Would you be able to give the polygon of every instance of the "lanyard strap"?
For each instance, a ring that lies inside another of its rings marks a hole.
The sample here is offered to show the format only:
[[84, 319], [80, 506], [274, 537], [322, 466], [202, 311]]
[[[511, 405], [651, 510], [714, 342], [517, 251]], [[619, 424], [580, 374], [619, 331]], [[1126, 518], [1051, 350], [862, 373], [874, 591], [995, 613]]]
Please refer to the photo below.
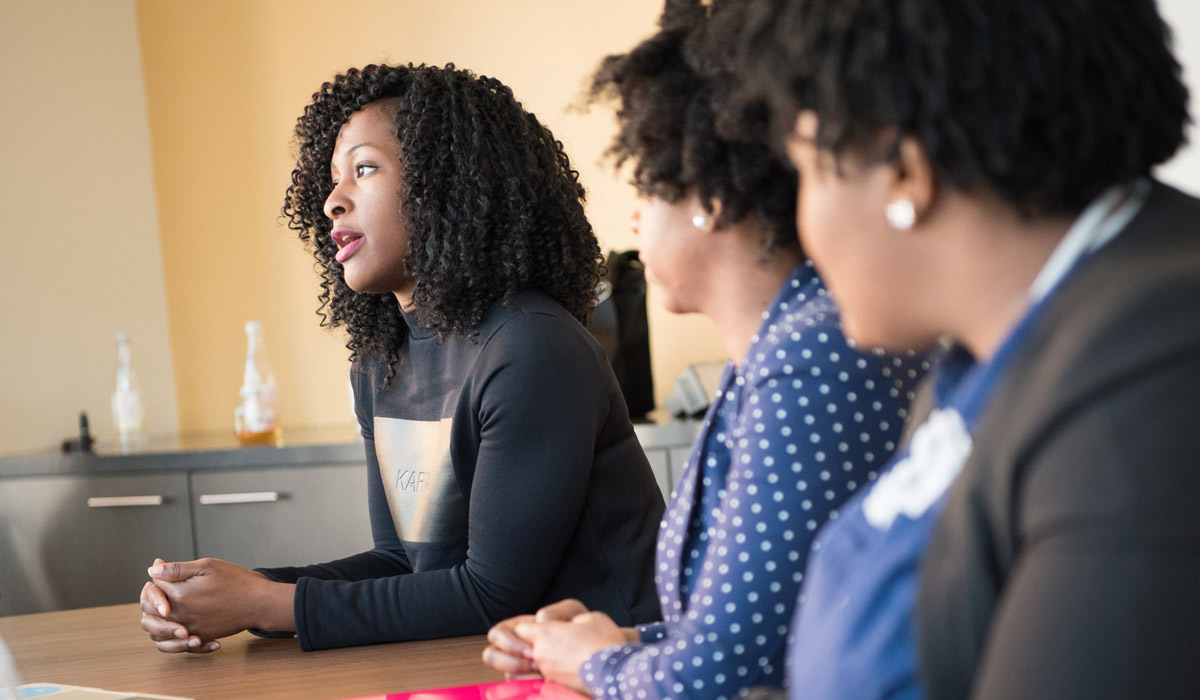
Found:
[[1083, 211], [1049, 257], [1030, 288], [1030, 296], [1033, 302], [1041, 301], [1068, 273], [1076, 263], [1114, 238], [1140, 210], [1150, 192], [1151, 186], [1149, 179], [1141, 178], [1133, 183], [1109, 188]]
[[988, 362], [968, 369], [948, 396], [942, 397], [959, 410], [967, 424], [973, 430], [984, 406], [1039, 316], [1051, 293], [1089, 255], [1116, 237], [1140, 210], [1148, 196], [1151, 188], [1149, 180], [1144, 178], [1133, 183], [1110, 188], [1082, 212], [1049, 257], [1030, 288], [1031, 305]]

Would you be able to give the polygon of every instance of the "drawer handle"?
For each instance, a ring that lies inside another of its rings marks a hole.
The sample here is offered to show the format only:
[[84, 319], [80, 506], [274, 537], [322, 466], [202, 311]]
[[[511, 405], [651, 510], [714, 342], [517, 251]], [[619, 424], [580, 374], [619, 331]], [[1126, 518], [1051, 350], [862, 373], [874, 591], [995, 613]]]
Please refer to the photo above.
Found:
[[198, 502], [203, 505], [217, 505], [249, 503], [277, 502], [281, 496], [275, 490], [265, 492], [252, 492], [217, 494], [201, 494]]
[[87, 499], [87, 506], [90, 508], [101, 508], [147, 506], [161, 506], [164, 502], [163, 496], [159, 495], [149, 495], [147, 496], [128, 496], [106, 497], [91, 497]]

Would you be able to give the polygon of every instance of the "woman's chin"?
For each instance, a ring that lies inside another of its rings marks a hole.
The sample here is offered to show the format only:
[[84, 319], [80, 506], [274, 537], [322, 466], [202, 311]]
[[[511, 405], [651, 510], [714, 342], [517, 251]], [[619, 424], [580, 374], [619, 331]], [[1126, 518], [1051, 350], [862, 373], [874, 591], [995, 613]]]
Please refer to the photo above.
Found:
[[344, 280], [347, 286], [353, 291], [359, 293], [371, 293], [361, 282], [350, 276], [345, 276]]
[[350, 268], [344, 268], [343, 273], [343, 278], [347, 286], [353, 291], [365, 294], [382, 294], [389, 293], [392, 291], [369, 276], [360, 274], [355, 274], [356, 271]]
[[842, 330], [849, 344], [863, 353], [884, 352], [895, 354], [903, 354], [909, 351], [920, 351], [931, 347], [936, 340], [927, 342], [912, 335], [882, 328], [857, 323], [852, 316], [842, 313]]
[[650, 288], [650, 297], [662, 308], [672, 314], [679, 315], [693, 313], [697, 311], [682, 300], [669, 289], [659, 283], [647, 274], [646, 279]]

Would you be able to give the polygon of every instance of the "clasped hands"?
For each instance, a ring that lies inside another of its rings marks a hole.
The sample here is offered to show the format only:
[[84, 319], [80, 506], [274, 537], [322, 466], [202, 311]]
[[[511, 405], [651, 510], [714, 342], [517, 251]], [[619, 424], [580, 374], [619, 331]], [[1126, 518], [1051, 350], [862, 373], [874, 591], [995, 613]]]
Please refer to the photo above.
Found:
[[221, 647], [218, 639], [252, 628], [286, 631], [295, 631], [291, 604], [295, 586], [272, 581], [264, 575], [218, 559], [207, 558], [194, 561], [169, 563], [157, 558], [147, 572], [151, 579], [144, 585], [140, 595], [141, 625], [160, 651], [171, 653], [183, 652], [202, 653], [215, 651]]
[[490, 646], [483, 651], [483, 662], [509, 676], [537, 674], [577, 691], [588, 693], [579, 676], [580, 667], [593, 655], [608, 646], [639, 642], [639, 635], [634, 628], [620, 628], [605, 613], [589, 611], [579, 600], [570, 599], [539, 609], [535, 615], [522, 615], [507, 619], [492, 627], [487, 636]]

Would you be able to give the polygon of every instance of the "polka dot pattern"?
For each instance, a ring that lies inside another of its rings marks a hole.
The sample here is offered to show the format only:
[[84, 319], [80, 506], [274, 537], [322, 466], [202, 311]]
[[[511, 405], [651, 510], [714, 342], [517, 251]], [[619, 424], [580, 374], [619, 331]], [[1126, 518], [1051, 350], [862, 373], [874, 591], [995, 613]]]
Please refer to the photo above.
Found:
[[688, 697], [731, 698], [750, 685], [781, 685], [788, 630], [813, 536], [855, 489], [869, 481], [894, 447], [916, 377], [907, 373], [920, 362], [893, 363], [893, 358], [860, 353], [849, 347], [841, 332], [837, 312], [809, 264], [796, 270], [766, 313], [743, 364], [727, 367], [698, 439], [666, 511], [658, 536], [655, 575], [664, 621], [639, 628], [641, 643], [609, 647], [595, 654], [580, 669], [580, 677], [596, 697], [637, 699]]

